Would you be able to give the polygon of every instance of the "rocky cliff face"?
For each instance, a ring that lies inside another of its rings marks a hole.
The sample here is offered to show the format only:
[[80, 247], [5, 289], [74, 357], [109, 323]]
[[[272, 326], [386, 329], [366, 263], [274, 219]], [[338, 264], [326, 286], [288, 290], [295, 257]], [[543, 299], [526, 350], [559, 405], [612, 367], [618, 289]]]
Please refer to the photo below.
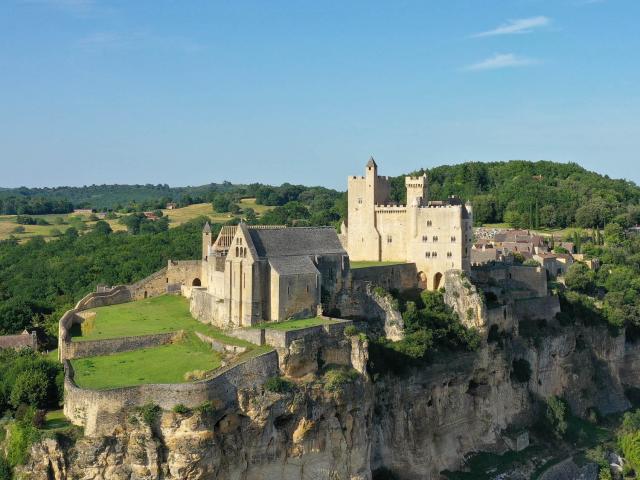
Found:
[[22, 478], [49, 480], [92, 479], [126, 480], [177, 479], [244, 479], [249, 480], [325, 478], [363, 480], [371, 477], [369, 464], [370, 450], [369, 433], [372, 419], [371, 385], [360, 380], [328, 393], [319, 382], [302, 385], [287, 394], [252, 391], [241, 391], [236, 411], [220, 414], [216, 412], [196, 412], [183, 415], [164, 411], [153, 425], [147, 425], [140, 416], [134, 415], [109, 435], [83, 438], [65, 452], [54, 439], [33, 446], [31, 463], [20, 470]]
[[[605, 412], [627, 408], [622, 382], [638, 385], [640, 362], [625, 361], [639, 357], [635, 348], [624, 344], [624, 337], [611, 337], [605, 329], [569, 327], [540, 332], [537, 338], [518, 338], [486, 345], [479, 352], [438, 357], [437, 363], [399, 375], [374, 375], [371, 381], [364, 375], [333, 390], [312, 374], [297, 380], [296, 388], [285, 394], [270, 393], [261, 389], [240, 391], [236, 408], [222, 412], [179, 414], [164, 411], [151, 428], [135, 415], [108, 435], [81, 438], [73, 447], [64, 449], [52, 439], [34, 446], [30, 463], [21, 470], [23, 477], [35, 480], [162, 479], [243, 479], [247, 480], [288, 479], [370, 479], [377, 468], [391, 469], [400, 479], [437, 479], [441, 470], [458, 468], [466, 454], [480, 450], [504, 450], [502, 435], [505, 427], [527, 425], [533, 420], [538, 398], [562, 394], [569, 402], [575, 414], [582, 415], [590, 406]], [[529, 360], [532, 376], [527, 383], [512, 379], [512, 361], [521, 358]], [[360, 365], [366, 363], [366, 343], [353, 336], [352, 358]]]

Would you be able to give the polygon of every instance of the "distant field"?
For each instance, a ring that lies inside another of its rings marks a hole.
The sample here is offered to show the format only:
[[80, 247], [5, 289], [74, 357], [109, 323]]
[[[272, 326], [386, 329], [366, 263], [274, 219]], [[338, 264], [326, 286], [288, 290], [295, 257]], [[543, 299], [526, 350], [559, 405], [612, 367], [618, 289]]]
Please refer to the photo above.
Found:
[[95, 312], [95, 317], [89, 319], [83, 323], [80, 332], [76, 331], [72, 333], [74, 341], [105, 339], [160, 333], [175, 332], [181, 330], [188, 332], [196, 331], [231, 345], [243, 346], [251, 348], [252, 344], [236, 338], [224, 335], [220, 330], [210, 325], [204, 324], [194, 319], [189, 312], [189, 302], [186, 298], [176, 295], [162, 295], [153, 298], [93, 309], [89, 312]]
[[292, 330], [297, 330], [314, 326], [338, 323], [339, 322], [318, 317], [313, 318], [292, 320], [281, 322], [266, 322], [259, 324], [251, 328], [264, 328], [287, 331]]
[[202, 342], [191, 332], [182, 340], [175, 343], [166, 345], [110, 355], [72, 360], [75, 375], [74, 379], [78, 386], [85, 388], [98, 389], [114, 388], [134, 385], [156, 383], [185, 383], [185, 374], [195, 370], [208, 371], [218, 368], [221, 364], [221, 355], [212, 350], [210, 346]]
[[245, 198], [241, 199], [240, 206], [242, 208], [247, 208], [247, 207], [251, 208], [256, 212], [257, 216], [259, 216], [264, 213], [274, 208], [273, 206], [258, 205], [255, 198]]
[[406, 262], [394, 261], [351, 261], [350, 264], [350, 268], [353, 269], [365, 268], [370, 267], [381, 266], [398, 265], [403, 264]]
[[[21, 225], [26, 230], [22, 233], [14, 233], [15, 228], [19, 226], [15, 221], [16, 215], [0, 215], [0, 240], [6, 239], [13, 236], [20, 240], [25, 240], [39, 235], [47, 239], [54, 238], [55, 229], [63, 233], [72, 226], [89, 229], [95, 225], [95, 221], [88, 221], [88, 215], [80, 215], [72, 214], [28, 215], [32, 217], [46, 220], [51, 225]], [[162, 210], [163, 214], [169, 218], [169, 227], [173, 228], [200, 216], [208, 216], [212, 222], [224, 223], [236, 216], [230, 213], [220, 213], [214, 212], [211, 203], [200, 203], [181, 208], [169, 210]], [[243, 208], [249, 207], [255, 210], [258, 217], [265, 212], [275, 208], [270, 206], [257, 205], [254, 198], [241, 199], [239, 206]], [[118, 219], [106, 220], [114, 231], [125, 231], [126, 227], [120, 224]], [[64, 223], [59, 223], [60, 219]]]
[[163, 215], [168, 216], [170, 221], [170, 227], [175, 227], [195, 218], [201, 216], [209, 216], [213, 221], [223, 223], [234, 217], [229, 213], [221, 214], [214, 212], [211, 203], [202, 203], [200, 204], [195, 204], [185, 207], [171, 210], [163, 209]]

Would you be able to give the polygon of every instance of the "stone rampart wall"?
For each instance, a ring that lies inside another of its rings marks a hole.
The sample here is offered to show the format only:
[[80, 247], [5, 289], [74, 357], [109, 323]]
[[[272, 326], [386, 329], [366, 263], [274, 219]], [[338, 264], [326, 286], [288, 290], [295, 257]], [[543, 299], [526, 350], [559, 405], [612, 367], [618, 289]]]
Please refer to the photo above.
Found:
[[385, 265], [351, 269], [351, 279], [352, 283], [359, 283], [368, 282], [389, 290], [395, 289], [402, 290], [417, 288], [418, 284], [418, 275], [415, 263], [406, 263], [408, 264]]
[[[60, 318], [58, 334], [59, 342], [59, 359], [63, 360], [83, 356], [92, 356], [131, 350], [163, 343], [160, 339], [153, 339], [154, 335], [148, 336], [148, 340], [132, 337], [120, 339], [95, 341], [81, 346], [72, 345], [69, 330], [74, 324], [81, 324], [84, 320], [80, 312], [94, 308], [125, 303], [130, 301], [153, 297], [167, 293], [180, 293], [182, 284], [193, 281], [200, 272], [200, 261], [193, 260], [183, 261], [176, 261], [168, 260], [168, 266], [133, 284], [111, 287], [99, 286], [96, 292], [89, 293], [78, 302], [74, 308], [68, 311]], [[109, 345], [113, 346], [115, 350], [109, 351]], [[141, 347], [134, 347], [138, 342]], [[105, 352], [103, 353], [90, 353], [91, 352]]]
[[113, 305], [127, 302], [132, 299], [130, 289], [126, 286], [117, 286], [109, 290], [101, 292], [92, 292], [87, 295], [76, 304], [75, 309], [77, 311], [81, 311], [99, 307]]
[[232, 407], [237, 402], [237, 393], [239, 389], [259, 387], [269, 378], [278, 374], [278, 358], [275, 350], [218, 371], [214, 377], [199, 382], [178, 384], [152, 384], [104, 390], [91, 390], [78, 387], [73, 380], [73, 369], [69, 362], [65, 360], [65, 396], [64, 413], [74, 424], [85, 427], [85, 435], [111, 434], [114, 428], [126, 420], [126, 410], [150, 403], [158, 405], [163, 409], [169, 410], [179, 403], [192, 408], [209, 400], [217, 411]]
[[174, 290], [179, 291], [181, 286], [194, 286], [205, 286], [206, 279], [202, 277], [202, 260], [185, 260], [181, 261], [169, 260], [168, 262], [166, 274], [166, 282], [168, 290]]
[[265, 343], [278, 348], [287, 348], [295, 341], [307, 337], [336, 337], [343, 336], [344, 329], [349, 325], [354, 323], [350, 320], [339, 320], [335, 319], [337, 323], [314, 326], [295, 330], [290, 330], [286, 331], [268, 328], [262, 329], [264, 332]]
[[558, 295], [550, 295], [544, 297], [525, 299], [515, 301], [512, 305], [514, 317], [520, 319], [541, 319], [552, 320], [556, 314], [560, 312], [560, 305]]
[[200, 333], [195, 331], [196, 336], [203, 342], [211, 345], [213, 350], [222, 353], [228, 353], [235, 354], [244, 353], [247, 349], [244, 347], [226, 344], [211, 337]]
[[157, 296], [167, 292], [167, 267], [164, 268], [135, 283], [128, 286], [131, 295], [131, 299], [135, 301], [136, 300]]
[[131, 351], [139, 349], [153, 347], [171, 343], [177, 333], [173, 332], [171, 333], [165, 333], [148, 335], [121, 337], [112, 339], [108, 339], [87, 341], [75, 341], [67, 342], [65, 346], [65, 359], [71, 359], [107, 355], [115, 353]]
[[227, 332], [229, 335], [239, 339], [244, 340], [257, 345], [261, 346], [265, 344], [265, 329], [249, 328], [238, 328]]

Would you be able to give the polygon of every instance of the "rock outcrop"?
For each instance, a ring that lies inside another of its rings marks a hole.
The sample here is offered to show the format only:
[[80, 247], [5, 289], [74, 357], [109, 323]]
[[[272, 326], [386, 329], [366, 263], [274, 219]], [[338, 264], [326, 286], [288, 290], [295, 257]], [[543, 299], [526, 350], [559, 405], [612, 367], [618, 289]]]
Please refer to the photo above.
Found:
[[[290, 393], [271, 393], [262, 388], [238, 389], [236, 405], [228, 409], [184, 414], [163, 411], [151, 426], [145, 424], [140, 414], [136, 412], [110, 432], [81, 438], [73, 447], [64, 447], [50, 439], [33, 447], [30, 463], [21, 469], [21, 476], [35, 480], [80, 480], [125, 479], [129, 480], [290, 479], [370, 479], [378, 468], [393, 472], [400, 479], [438, 479], [441, 471], [460, 468], [465, 455], [479, 450], [502, 451], [506, 448], [503, 438], [506, 428], [526, 426], [534, 420], [540, 400], [551, 395], [563, 395], [576, 415], [585, 415], [591, 407], [604, 413], [628, 408], [622, 384], [638, 386], [637, 350], [621, 337], [611, 336], [605, 328], [556, 325], [539, 331], [536, 337], [518, 337], [486, 344], [478, 352], [438, 355], [434, 363], [421, 368], [407, 369], [403, 374], [365, 373], [368, 353], [366, 340], [357, 334], [338, 341], [332, 349], [321, 351], [312, 343], [293, 342], [288, 352], [292, 372], [303, 373], [317, 351], [326, 358], [341, 359], [340, 349], [350, 352], [350, 364], [365, 375], [350, 376], [337, 387], [329, 384], [320, 374], [311, 372], [299, 377]], [[525, 359], [532, 369], [529, 380], [514, 378], [513, 360]]]

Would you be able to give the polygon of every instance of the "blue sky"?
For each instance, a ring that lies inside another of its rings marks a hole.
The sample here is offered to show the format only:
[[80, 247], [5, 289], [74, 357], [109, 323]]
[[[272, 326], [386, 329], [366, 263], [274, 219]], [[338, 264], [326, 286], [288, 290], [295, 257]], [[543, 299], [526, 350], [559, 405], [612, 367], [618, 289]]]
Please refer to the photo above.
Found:
[[383, 174], [395, 175], [423, 167], [473, 160], [542, 159], [577, 162], [591, 170], [640, 182], [640, 2], [636, 0], [557, 0], [285, 1], [53, 0], [5, 0], [0, 3], [0, 186], [43, 186], [103, 183], [168, 183], [175, 186], [223, 181], [320, 184], [344, 189], [347, 175], [360, 173], [369, 155], [374, 154]]

